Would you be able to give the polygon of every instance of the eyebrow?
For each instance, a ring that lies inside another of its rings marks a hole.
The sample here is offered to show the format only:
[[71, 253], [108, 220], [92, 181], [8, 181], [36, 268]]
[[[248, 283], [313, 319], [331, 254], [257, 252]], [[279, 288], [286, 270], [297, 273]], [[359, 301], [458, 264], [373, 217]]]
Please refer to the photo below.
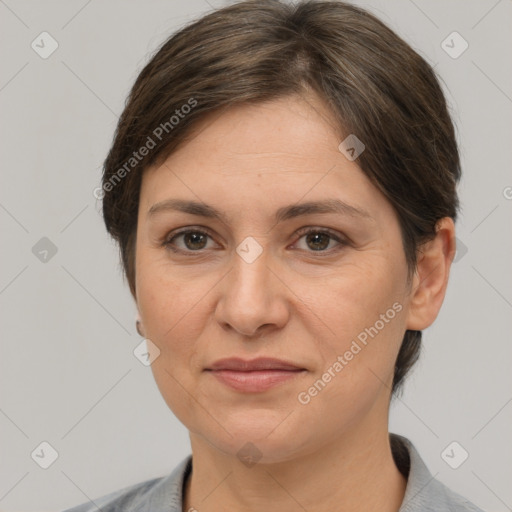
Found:
[[[317, 214], [328, 214], [332, 213], [365, 219], [374, 220], [372, 216], [365, 209], [351, 205], [339, 199], [327, 199], [319, 201], [313, 201], [290, 205], [278, 209], [275, 214], [275, 219], [277, 223], [302, 216]], [[150, 207], [148, 211], [148, 217], [153, 217], [157, 214], [170, 211], [177, 211], [189, 214], [218, 220], [226, 224], [229, 224], [226, 214], [207, 204], [190, 200], [172, 199], [168, 199], [157, 203]]]

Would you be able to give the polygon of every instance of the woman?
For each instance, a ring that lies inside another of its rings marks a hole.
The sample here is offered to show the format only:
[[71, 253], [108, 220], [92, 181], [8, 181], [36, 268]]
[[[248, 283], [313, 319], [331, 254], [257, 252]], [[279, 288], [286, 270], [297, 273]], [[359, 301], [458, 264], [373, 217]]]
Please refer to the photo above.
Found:
[[454, 131], [441, 88], [430, 66], [391, 30], [366, 11], [340, 2], [303, 2], [294, 6], [270, 0], [241, 2], [209, 14], [171, 37], [140, 73], [128, 99], [105, 164], [101, 193], [106, 228], [119, 244], [125, 273], [140, 315], [136, 328], [146, 339], [153, 374], [167, 405], [190, 431], [192, 453], [167, 476], [131, 486], [71, 510], [76, 511], [215, 511], [304, 510], [313, 511], [476, 511], [480, 510], [433, 478], [409, 440], [388, 432], [389, 403], [419, 355], [421, 331], [434, 322], [443, 301], [455, 248], [456, 190], [460, 167]]

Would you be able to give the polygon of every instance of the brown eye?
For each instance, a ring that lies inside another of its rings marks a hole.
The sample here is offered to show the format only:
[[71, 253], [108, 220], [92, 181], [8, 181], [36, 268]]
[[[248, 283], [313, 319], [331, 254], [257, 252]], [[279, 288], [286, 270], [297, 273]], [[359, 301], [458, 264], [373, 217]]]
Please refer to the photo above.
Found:
[[313, 228], [314, 229], [308, 228], [297, 233], [301, 236], [299, 240], [304, 239], [303, 247], [298, 241], [295, 245], [299, 248], [308, 252], [326, 253], [330, 254], [331, 252], [341, 248], [348, 243], [338, 234], [325, 229]]
[[327, 248], [332, 237], [325, 233], [311, 233], [306, 236], [306, 243], [311, 245], [308, 246], [314, 250], [323, 250]]
[[[209, 234], [203, 231], [197, 230], [191, 230], [189, 229], [176, 233], [165, 241], [163, 245], [175, 252], [199, 252], [207, 248], [208, 239], [211, 238]], [[181, 243], [176, 243], [180, 241], [181, 239]]]
[[183, 233], [183, 239], [185, 246], [189, 249], [194, 250], [203, 249], [206, 244], [206, 239], [208, 235], [202, 233], [194, 232]]

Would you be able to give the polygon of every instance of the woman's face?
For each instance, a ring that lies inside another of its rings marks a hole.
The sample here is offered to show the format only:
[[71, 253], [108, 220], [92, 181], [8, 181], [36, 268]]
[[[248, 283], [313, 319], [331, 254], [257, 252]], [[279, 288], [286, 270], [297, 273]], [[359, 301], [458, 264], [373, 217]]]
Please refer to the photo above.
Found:
[[[326, 109], [318, 100], [290, 97], [254, 106], [240, 106], [224, 112], [205, 122], [196, 136], [168, 158], [162, 166], [145, 171], [141, 188], [136, 251], [136, 295], [145, 335], [161, 352], [151, 365], [158, 386], [169, 407], [195, 438], [209, 443], [225, 453], [235, 454], [249, 442], [255, 445], [265, 461], [282, 461], [317, 450], [345, 435], [367, 435], [387, 427], [387, 413], [395, 360], [407, 325], [410, 300], [406, 264], [399, 223], [390, 204], [353, 161], [349, 161], [338, 148], [341, 141], [334, 131]], [[239, 358], [247, 361], [262, 357], [284, 360], [298, 370], [257, 372], [210, 371], [220, 359]], [[206, 211], [173, 209], [170, 200], [207, 206]], [[337, 211], [319, 205], [324, 203], [338, 206]], [[215, 210], [220, 217], [207, 215]]]

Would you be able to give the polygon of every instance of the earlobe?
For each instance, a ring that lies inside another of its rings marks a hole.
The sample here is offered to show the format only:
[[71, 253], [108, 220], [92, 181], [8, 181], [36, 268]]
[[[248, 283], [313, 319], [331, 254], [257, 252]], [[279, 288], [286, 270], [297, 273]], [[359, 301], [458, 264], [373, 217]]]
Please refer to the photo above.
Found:
[[136, 319], [136, 328], [137, 332], [141, 337], [145, 337], [139, 312], [137, 312]]
[[438, 314], [445, 296], [451, 264], [456, 253], [455, 238], [455, 228], [453, 219], [446, 217], [438, 221], [436, 227], [436, 237], [420, 246], [418, 250], [417, 263], [410, 294], [410, 300], [406, 328], [410, 330], [423, 330], [433, 323]]

